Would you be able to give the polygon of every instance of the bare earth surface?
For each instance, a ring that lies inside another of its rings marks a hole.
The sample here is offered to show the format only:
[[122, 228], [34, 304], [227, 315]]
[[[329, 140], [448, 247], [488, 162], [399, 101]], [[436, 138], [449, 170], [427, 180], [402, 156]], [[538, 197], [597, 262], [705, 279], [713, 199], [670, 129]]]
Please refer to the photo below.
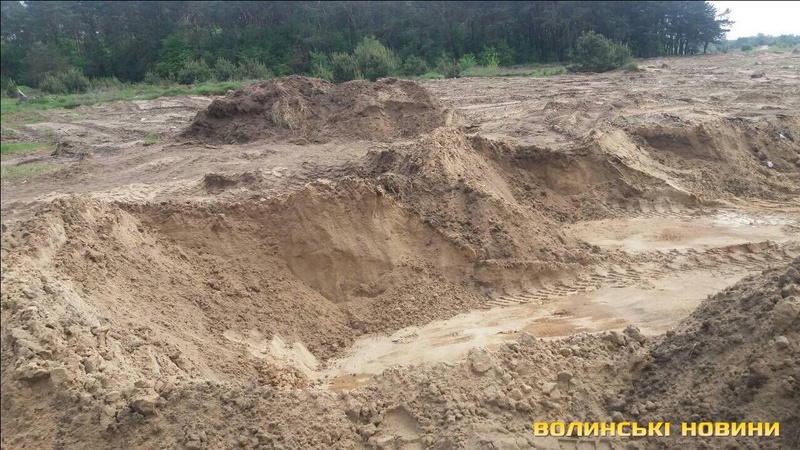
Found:
[[[542, 78], [473, 78], [419, 82], [387, 80], [336, 85], [298, 76], [263, 82], [219, 98], [185, 97], [47, 110], [43, 121], [11, 129], [18, 140], [54, 141], [56, 152], [3, 155], [3, 166], [48, 163], [59, 168], [54, 173], [2, 182], [2, 448], [326, 448], [435, 449], [474, 448], [602, 449], [617, 448], [796, 448], [800, 443], [800, 162], [800, 54], [762, 52], [646, 60], [641, 71]], [[533, 438], [533, 420], [780, 421], [782, 436], [682, 440], [678, 436], [649, 439]]]

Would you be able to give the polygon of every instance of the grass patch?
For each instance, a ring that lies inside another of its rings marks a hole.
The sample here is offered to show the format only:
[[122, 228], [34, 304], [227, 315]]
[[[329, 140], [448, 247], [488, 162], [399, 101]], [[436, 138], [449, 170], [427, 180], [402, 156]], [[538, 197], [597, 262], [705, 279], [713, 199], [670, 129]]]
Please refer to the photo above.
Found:
[[636, 72], [641, 70], [636, 62], [630, 62], [626, 64], [625, 64], [622, 69], [626, 72]]
[[29, 95], [29, 100], [19, 103], [16, 99], [4, 98], [0, 101], [0, 114], [4, 120], [11, 115], [15, 115], [15, 123], [24, 120], [40, 120], [35, 113], [44, 110], [61, 107], [70, 109], [83, 105], [88, 105], [116, 101], [150, 100], [162, 97], [189, 95], [198, 95], [203, 96], [224, 94], [229, 90], [239, 88], [248, 81], [236, 82], [227, 81], [225, 82], [207, 82], [189, 86], [181, 85], [166, 85], [126, 84], [118, 89], [100, 89], [81, 94], [51, 95], [29, 88], [24, 88], [24, 92]]
[[414, 79], [424, 80], [427, 79], [444, 79], [444, 75], [434, 71], [430, 72], [423, 74], [416, 77], [411, 77]]
[[461, 76], [466, 77], [515, 77], [519, 76], [524, 77], [544, 77], [565, 74], [567, 70], [562, 66], [544, 66], [498, 67], [475, 66], [461, 72]]
[[29, 178], [49, 173], [55, 172], [58, 168], [54, 165], [45, 163], [29, 163], [31, 164], [17, 165], [4, 165], [0, 166], [0, 179], [5, 181], [16, 180], [25, 178]]
[[160, 138], [158, 134], [154, 132], [149, 132], [146, 136], [144, 140], [143, 145], [148, 146], [153, 145], [159, 142]]
[[16, 142], [12, 143], [0, 143], [0, 154], [5, 155], [7, 154], [24, 153], [32, 152], [43, 149], [52, 149], [52, 145], [50, 144], [38, 142]]

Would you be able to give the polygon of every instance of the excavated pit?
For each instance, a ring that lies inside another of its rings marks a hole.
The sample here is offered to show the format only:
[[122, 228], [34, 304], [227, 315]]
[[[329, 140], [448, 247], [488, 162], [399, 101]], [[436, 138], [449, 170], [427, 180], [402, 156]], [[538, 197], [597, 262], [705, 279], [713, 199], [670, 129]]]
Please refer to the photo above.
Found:
[[[648, 103], [636, 95], [610, 105], [573, 97], [519, 100], [451, 107], [417, 84], [398, 80], [334, 84], [292, 77], [250, 86], [212, 102], [175, 140], [129, 157], [124, 150], [80, 159], [80, 170], [48, 178], [48, 192], [24, 185], [4, 194], [4, 211], [28, 213], [3, 223], [3, 372], [3, 443], [11, 448], [28, 445], [159, 448], [165, 442], [188, 448], [360, 448], [478, 448], [482, 445], [557, 448], [623, 448], [624, 440], [557, 442], [530, 438], [530, 417], [552, 420], [684, 419], [783, 421], [784, 439], [758, 441], [757, 448], [790, 448], [797, 443], [796, 382], [799, 221], [798, 118], [788, 114], [717, 116], [681, 111], [659, 114], [624, 109]], [[122, 167], [124, 186], [107, 173], [109, 167]], [[542, 121], [519, 122], [520, 111], [542, 116]], [[478, 121], [465, 135], [462, 114]], [[493, 110], [512, 108], [500, 115], [513, 119], [495, 123]], [[515, 141], [499, 131], [541, 139]], [[692, 391], [696, 379], [706, 379], [708, 388]], [[74, 180], [85, 173], [93, 176], [86, 186]], [[720, 363], [729, 369], [722, 377], [713, 376]]]

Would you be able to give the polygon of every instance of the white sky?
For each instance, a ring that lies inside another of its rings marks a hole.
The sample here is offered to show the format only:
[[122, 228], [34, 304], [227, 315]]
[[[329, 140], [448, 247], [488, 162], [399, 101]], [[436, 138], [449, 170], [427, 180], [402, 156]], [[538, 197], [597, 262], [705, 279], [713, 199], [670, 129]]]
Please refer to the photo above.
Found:
[[800, 1], [710, 1], [717, 9], [721, 13], [727, 8], [731, 9], [730, 19], [736, 22], [727, 35], [727, 39], [735, 39], [739, 37], [753, 36], [759, 33], [776, 36], [784, 34], [800, 34]]

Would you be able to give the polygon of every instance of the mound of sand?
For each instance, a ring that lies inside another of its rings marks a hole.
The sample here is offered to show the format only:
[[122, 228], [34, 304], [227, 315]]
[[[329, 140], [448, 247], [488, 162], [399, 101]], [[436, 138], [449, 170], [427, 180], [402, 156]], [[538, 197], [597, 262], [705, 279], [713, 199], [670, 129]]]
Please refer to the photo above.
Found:
[[[627, 401], [617, 404], [628, 416], [644, 421], [730, 421], [781, 422], [781, 439], [759, 438], [759, 448], [800, 448], [800, 323], [800, 260], [796, 260], [789, 266], [749, 277], [703, 302], [694, 313], [651, 349], [652, 362], [634, 382]], [[737, 448], [751, 444], [754, 438], [738, 438], [738, 442], [720, 442], [723, 438], [714, 438], [713, 448]], [[687, 441], [687, 445], [698, 446], [697, 440]], [[642, 408], [649, 402], [658, 408]]]
[[291, 76], [249, 85], [216, 100], [204, 111], [200, 112], [189, 127], [182, 133], [183, 137], [214, 142], [245, 142], [264, 139], [298, 142], [326, 142], [332, 139], [384, 141], [412, 138], [439, 127], [459, 124], [461, 120], [456, 111], [435, 98], [424, 88], [412, 81], [389, 78], [372, 82], [360, 80], [335, 85], [322, 80], [297, 76]]

